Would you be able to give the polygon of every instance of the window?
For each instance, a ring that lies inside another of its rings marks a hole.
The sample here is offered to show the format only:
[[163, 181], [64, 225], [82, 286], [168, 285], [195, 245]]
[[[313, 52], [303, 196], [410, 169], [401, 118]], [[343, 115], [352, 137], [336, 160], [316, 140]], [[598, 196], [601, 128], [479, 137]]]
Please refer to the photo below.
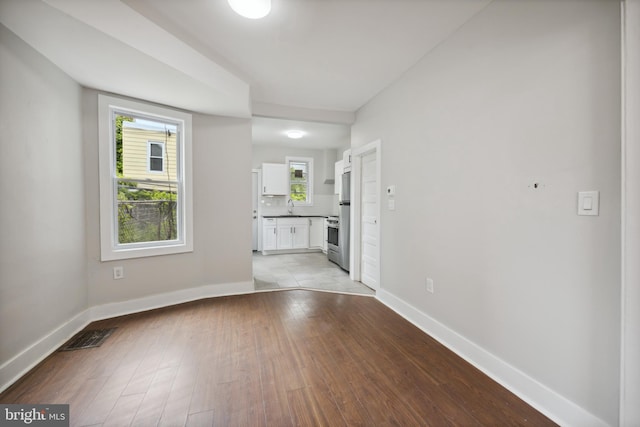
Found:
[[290, 173], [289, 178], [290, 198], [296, 206], [313, 206], [313, 158], [305, 158], [287, 157], [286, 161]]
[[148, 172], [164, 172], [164, 160], [165, 156], [164, 151], [164, 143], [158, 142], [148, 141]]
[[102, 261], [187, 252], [192, 251], [191, 150], [191, 115], [156, 106], [99, 95], [100, 222], [101, 226], [101, 257]]

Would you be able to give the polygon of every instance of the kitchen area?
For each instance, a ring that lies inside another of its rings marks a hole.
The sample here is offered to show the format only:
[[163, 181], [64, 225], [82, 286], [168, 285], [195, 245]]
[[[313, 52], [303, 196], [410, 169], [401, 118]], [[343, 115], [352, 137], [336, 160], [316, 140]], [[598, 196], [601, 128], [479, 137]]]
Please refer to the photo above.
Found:
[[[336, 125], [316, 124], [302, 128], [308, 141], [314, 132], [323, 135], [322, 141], [311, 144], [303, 138], [289, 138], [280, 130], [276, 142], [260, 143], [260, 138], [265, 129], [274, 134], [271, 128], [275, 123], [281, 127], [292, 127], [290, 123], [281, 120], [254, 118], [254, 136], [252, 173], [253, 193], [253, 253], [254, 281], [257, 290], [269, 290], [282, 288], [307, 288], [370, 295], [374, 292], [364, 285], [349, 278], [350, 262], [349, 258], [350, 192], [351, 152], [349, 148], [349, 127], [336, 128]], [[327, 135], [335, 136], [332, 147]], [[295, 126], [302, 127], [299, 121]]]

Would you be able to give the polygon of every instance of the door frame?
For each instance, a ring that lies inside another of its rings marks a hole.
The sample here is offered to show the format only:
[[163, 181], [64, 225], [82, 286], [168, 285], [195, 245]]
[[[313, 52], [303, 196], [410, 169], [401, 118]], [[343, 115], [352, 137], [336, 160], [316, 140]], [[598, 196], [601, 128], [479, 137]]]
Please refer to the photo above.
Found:
[[381, 217], [381, 165], [382, 161], [381, 150], [382, 142], [380, 138], [360, 147], [352, 149], [351, 198], [351, 212], [350, 221], [352, 225], [350, 234], [350, 257], [351, 261], [350, 276], [352, 280], [361, 281], [361, 259], [362, 231], [361, 212], [362, 190], [362, 158], [366, 155], [376, 152], [376, 194], [378, 202], [377, 220], [378, 236], [378, 267], [377, 276], [379, 280], [378, 288], [382, 288], [381, 271]]
[[640, 399], [640, 268], [637, 261], [640, 256], [640, 129], [637, 118], [640, 113], [640, 1], [622, 1], [621, 50], [622, 77], [621, 94], [622, 101], [621, 136], [621, 193], [622, 197], [621, 234], [621, 324], [620, 379], [620, 426], [636, 426], [640, 421], [640, 408], [637, 403]]
[[255, 173], [257, 174], [257, 195], [252, 194], [252, 199], [255, 195], [257, 204], [257, 251], [260, 252], [262, 251], [262, 231], [261, 214], [262, 214], [261, 194], [262, 182], [261, 169], [252, 169], [252, 174]]

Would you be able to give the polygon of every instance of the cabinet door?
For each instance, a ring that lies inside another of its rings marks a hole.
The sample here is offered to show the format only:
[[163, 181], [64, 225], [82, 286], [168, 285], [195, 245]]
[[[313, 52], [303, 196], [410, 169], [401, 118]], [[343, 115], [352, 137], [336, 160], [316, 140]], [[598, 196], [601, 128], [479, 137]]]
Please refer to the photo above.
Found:
[[288, 195], [289, 193], [288, 187], [289, 179], [288, 181], [287, 164], [282, 164], [262, 163], [262, 195]]
[[351, 170], [352, 162], [352, 154], [351, 149], [344, 151], [343, 156], [343, 168], [345, 172]]
[[328, 247], [328, 222], [327, 218], [323, 218], [323, 236], [322, 249], [324, 253], [327, 253]]
[[277, 233], [275, 225], [267, 225], [263, 227], [263, 250], [277, 250]]
[[292, 238], [293, 236], [293, 225], [288, 224], [284, 225], [279, 224], [277, 228], [277, 249], [291, 249], [293, 246]]
[[323, 230], [324, 218], [310, 218], [309, 241], [309, 248], [319, 249], [323, 247]]
[[292, 231], [292, 248], [297, 249], [305, 249], [309, 248], [309, 227], [308, 223], [306, 224], [298, 224], [293, 226]]
[[343, 169], [343, 164], [344, 164], [342, 160], [335, 162], [334, 177], [334, 194], [340, 195], [340, 194], [342, 187], [342, 176], [344, 168]]

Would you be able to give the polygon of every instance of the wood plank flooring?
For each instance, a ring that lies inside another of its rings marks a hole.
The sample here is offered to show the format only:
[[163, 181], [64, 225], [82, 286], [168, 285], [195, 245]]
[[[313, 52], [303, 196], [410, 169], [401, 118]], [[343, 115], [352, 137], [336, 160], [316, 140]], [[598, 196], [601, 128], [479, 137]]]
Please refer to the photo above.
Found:
[[100, 348], [54, 353], [0, 396], [0, 403], [69, 403], [71, 426], [356, 426], [400, 425], [405, 426], [548, 426], [555, 424], [447, 349], [371, 297], [301, 290], [290, 290], [210, 299], [92, 323], [87, 329], [118, 328]]

